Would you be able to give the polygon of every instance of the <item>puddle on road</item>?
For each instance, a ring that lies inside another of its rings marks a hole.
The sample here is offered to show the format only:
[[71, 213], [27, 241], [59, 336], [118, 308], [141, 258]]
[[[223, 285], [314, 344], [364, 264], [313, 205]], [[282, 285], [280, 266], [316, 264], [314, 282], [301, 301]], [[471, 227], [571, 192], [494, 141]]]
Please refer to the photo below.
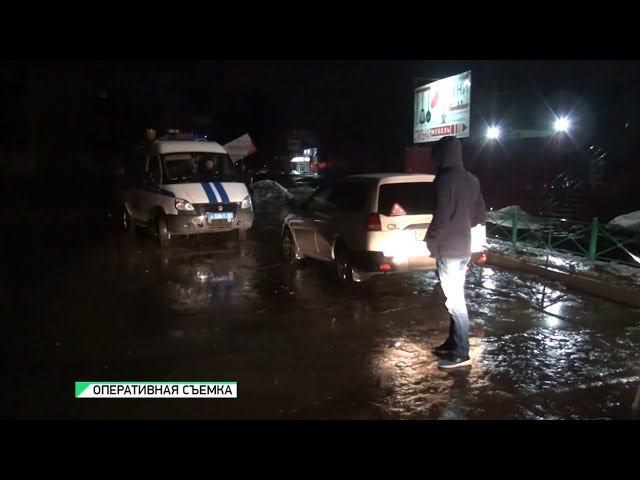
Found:
[[[228, 238], [163, 249], [143, 239], [128, 250], [97, 249], [53, 286], [43, 287], [54, 315], [43, 331], [57, 350], [54, 366], [72, 369], [79, 365], [109, 365], [125, 377], [129, 371], [176, 372], [185, 376], [213, 365], [221, 372], [237, 368], [245, 382], [263, 386], [268, 378], [278, 378], [278, 386], [260, 393], [274, 396], [263, 406], [269, 415], [285, 410], [315, 417], [314, 399], [299, 392], [324, 392], [336, 402], [335, 411], [348, 418], [350, 410], [365, 412], [373, 405], [381, 418], [475, 419], [494, 418], [546, 419], [557, 418], [627, 418], [640, 412], [639, 348], [640, 342], [640, 312], [571, 292], [554, 283], [491, 268], [472, 268], [468, 275], [467, 294], [471, 323], [473, 368], [454, 372], [440, 371], [430, 350], [442, 342], [449, 326], [435, 272], [393, 275], [376, 278], [365, 284], [345, 287], [336, 283], [330, 266], [308, 261], [296, 267], [282, 264], [277, 244], [250, 237], [243, 246]], [[295, 394], [287, 407], [275, 404], [283, 385], [295, 385]], [[321, 414], [331, 419], [331, 409]]]

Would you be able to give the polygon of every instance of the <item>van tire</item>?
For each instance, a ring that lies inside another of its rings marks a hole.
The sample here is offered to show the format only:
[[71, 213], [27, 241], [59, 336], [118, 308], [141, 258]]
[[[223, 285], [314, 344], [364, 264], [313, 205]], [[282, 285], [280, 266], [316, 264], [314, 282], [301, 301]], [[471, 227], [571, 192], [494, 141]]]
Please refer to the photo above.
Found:
[[156, 220], [156, 230], [160, 245], [163, 247], [167, 247], [171, 245], [172, 241], [172, 235], [170, 231], [169, 233], [166, 217], [163, 215], [159, 215]]

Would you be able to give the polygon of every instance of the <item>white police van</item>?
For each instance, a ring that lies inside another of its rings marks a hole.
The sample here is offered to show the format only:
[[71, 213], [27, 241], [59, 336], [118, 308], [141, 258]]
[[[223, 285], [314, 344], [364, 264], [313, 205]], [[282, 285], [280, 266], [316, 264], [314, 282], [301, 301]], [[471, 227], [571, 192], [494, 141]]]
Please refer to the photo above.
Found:
[[144, 171], [140, 178], [122, 192], [123, 208], [123, 227], [131, 233], [135, 233], [136, 227], [147, 227], [159, 240], [161, 245], [168, 246], [175, 235], [210, 234], [236, 230], [239, 241], [246, 239], [246, 231], [253, 225], [253, 213], [250, 195], [246, 186], [241, 180], [228, 153], [217, 143], [199, 139], [180, 140], [173, 138], [162, 138], [153, 142], [146, 155]]

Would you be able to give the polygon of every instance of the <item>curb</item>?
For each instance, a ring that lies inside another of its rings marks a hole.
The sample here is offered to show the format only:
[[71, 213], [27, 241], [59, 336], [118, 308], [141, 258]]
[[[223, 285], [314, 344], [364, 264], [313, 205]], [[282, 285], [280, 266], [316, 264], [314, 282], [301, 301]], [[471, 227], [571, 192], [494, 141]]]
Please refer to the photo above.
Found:
[[493, 265], [507, 269], [521, 271], [534, 274], [550, 280], [558, 282], [572, 289], [580, 291], [588, 294], [620, 303], [636, 308], [640, 308], [640, 292], [632, 290], [622, 286], [609, 284], [586, 278], [555, 271], [514, 259], [492, 252], [486, 252], [487, 260], [487, 264]]

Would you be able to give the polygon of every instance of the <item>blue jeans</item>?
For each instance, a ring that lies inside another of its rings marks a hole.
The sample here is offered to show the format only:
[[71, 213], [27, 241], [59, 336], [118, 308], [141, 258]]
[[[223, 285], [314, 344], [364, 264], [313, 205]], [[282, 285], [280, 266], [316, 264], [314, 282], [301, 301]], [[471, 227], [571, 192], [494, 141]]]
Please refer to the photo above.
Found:
[[467, 357], [469, 354], [469, 320], [464, 293], [464, 287], [466, 276], [467, 266], [470, 260], [470, 256], [465, 258], [437, 258], [437, 268], [441, 286], [446, 299], [446, 307], [450, 315], [450, 325], [449, 336], [447, 341], [452, 347], [453, 351], [456, 356]]

